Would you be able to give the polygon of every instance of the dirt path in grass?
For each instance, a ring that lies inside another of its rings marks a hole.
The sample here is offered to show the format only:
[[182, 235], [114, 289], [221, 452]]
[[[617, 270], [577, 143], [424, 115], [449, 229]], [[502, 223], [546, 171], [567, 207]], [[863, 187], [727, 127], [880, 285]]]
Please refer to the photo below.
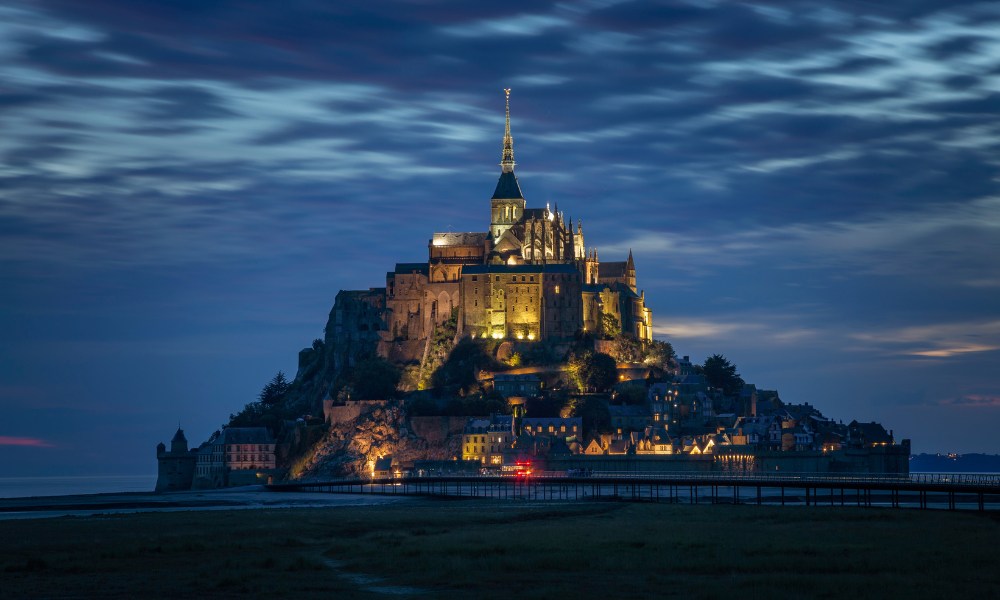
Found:
[[335, 559], [324, 557], [319, 559], [338, 576], [352, 583], [362, 590], [371, 593], [395, 596], [426, 595], [430, 591], [414, 587], [385, 584], [386, 578], [360, 573], [353, 573], [346, 570], [343, 562]]

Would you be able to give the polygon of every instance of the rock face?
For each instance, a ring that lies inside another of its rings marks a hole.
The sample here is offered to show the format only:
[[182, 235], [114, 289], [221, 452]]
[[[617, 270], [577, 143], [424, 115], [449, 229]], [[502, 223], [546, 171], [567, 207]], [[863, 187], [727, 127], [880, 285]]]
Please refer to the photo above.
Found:
[[392, 455], [394, 464], [411, 464], [416, 460], [446, 460], [460, 454], [461, 440], [461, 428], [454, 425], [460, 419], [464, 425], [464, 417], [444, 418], [443, 422], [437, 426], [422, 425], [422, 429], [432, 433], [432, 442], [416, 434], [413, 427], [407, 424], [401, 403], [395, 402], [362, 413], [354, 418], [331, 424], [329, 431], [314, 447], [312, 452], [292, 476], [298, 479], [325, 478], [350, 476], [369, 477], [375, 459]]
[[[444, 422], [418, 423], [419, 434], [410, 424], [399, 401], [346, 401], [330, 397], [349, 369], [379, 351], [379, 332], [384, 330], [384, 287], [366, 291], [341, 291], [337, 295], [326, 325], [324, 338], [315, 340], [311, 346], [300, 351], [296, 376], [285, 397], [285, 402], [300, 414], [321, 415], [330, 426], [325, 435], [308, 450], [291, 452], [287, 458], [293, 478], [369, 475], [373, 460], [393, 454], [395, 464], [405, 464], [424, 459], [441, 460], [460, 455], [463, 418], [445, 418]], [[394, 358], [420, 358], [427, 344], [396, 348]], [[300, 440], [295, 449], [302, 448], [313, 440]]]
[[296, 376], [285, 398], [285, 402], [303, 414], [319, 415], [323, 409], [323, 401], [329, 396], [335, 383], [345, 370], [355, 365], [359, 360], [375, 354], [378, 342], [378, 331], [382, 328], [381, 319], [384, 289], [376, 289], [369, 292], [353, 292], [341, 291], [337, 295], [326, 325], [324, 338], [315, 340], [311, 347], [300, 350]]
[[390, 402], [386, 400], [364, 401], [353, 401], [349, 400], [339, 404], [329, 397], [323, 400], [323, 413], [325, 422], [335, 425], [357, 419], [362, 415], [375, 409], [387, 406]]
[[301, 473], [293, 474], [300, 478], [323, 478], [347, 476], [363, 476], [370, 472], [369, 464], [381, 456], [392, 454], [399, 443], [398, 426], [401, 411], [397, 406], [380, 408], [353, 418], [332, 424], [326, 435], [314, 446], [312, 454], [307, 459]]

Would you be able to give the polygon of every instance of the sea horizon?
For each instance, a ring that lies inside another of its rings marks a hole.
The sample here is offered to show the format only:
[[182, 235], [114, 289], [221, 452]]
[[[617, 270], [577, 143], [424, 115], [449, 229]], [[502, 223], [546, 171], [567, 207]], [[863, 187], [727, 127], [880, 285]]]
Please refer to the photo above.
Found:
[[157, 475], [153, 474], [125, 475], [58, 475], [36, 476], [0, 476], [0, 499], [99, 494], [109, 493], [154, 492]]

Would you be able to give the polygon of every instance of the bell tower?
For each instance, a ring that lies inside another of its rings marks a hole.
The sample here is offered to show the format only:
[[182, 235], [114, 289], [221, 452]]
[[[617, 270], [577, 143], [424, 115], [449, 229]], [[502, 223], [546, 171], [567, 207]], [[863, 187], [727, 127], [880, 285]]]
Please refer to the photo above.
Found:
[[491, 201], [491, 216], [490, 235], [495, 244], [510, 227], [521, 219], [526, 205], [514, 172], [513, 140], [510, 129], [510, 111], [509, 104], [510, 88], [504, 89], [506, 100], [506, 107], [505, 130], [502, 147], [501, 174]]

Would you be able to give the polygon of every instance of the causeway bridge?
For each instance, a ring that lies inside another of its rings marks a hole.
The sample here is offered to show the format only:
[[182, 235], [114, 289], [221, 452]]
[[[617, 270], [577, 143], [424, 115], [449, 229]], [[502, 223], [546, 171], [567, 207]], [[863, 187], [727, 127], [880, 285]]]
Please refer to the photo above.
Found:
[[882, 507], [959, 510], [1000, 510], [1000, 474], [968, 474], [918, 473], [907, 475], [789, 473], [698, 473], [684, 472], [642, 473], [603, 472], [584, 474], [568, 474], [562, 471], [510, 476], [471, 476], [451, 475], [393, 478], [365, 478], [277, 483], [265, 486], [274, 492], [312, 492], [506, 499], [541, 501], [608, 500], [703, 504], [731, 504]]

